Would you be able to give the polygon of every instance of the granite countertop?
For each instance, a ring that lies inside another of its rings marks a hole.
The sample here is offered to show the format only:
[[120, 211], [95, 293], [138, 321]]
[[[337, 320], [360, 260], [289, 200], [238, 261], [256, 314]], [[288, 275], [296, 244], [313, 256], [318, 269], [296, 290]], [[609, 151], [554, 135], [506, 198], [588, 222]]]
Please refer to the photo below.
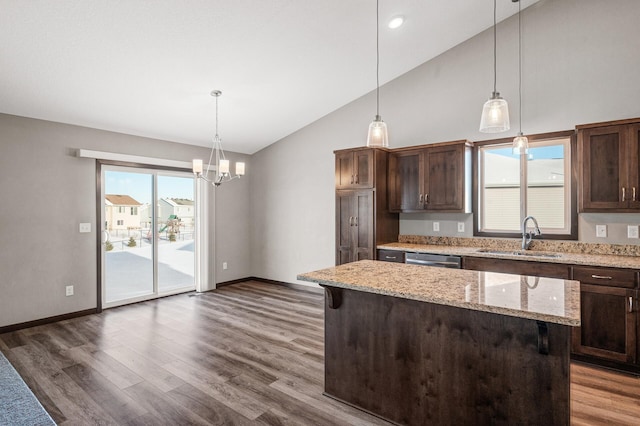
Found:
[[[595, 253], [580, 253], [572, 252], [563, 247], [548, 247], [553, 250], [542, 250], [534, 249], [526, 251], [526, 255], [516, 254], [523, 251], [510, 245], [503, 247], [495, 247], [495, 244], [487, 244], [483, 246], [463, 246], [440, 244], [426, 244], [403, 242], [381, 244], [376, 248], [381, 249], [410, 252], [416, 252], [490, 258], [542, 262], [590, 266], [640, 269], [640, 256], [632, 255], [618, 255]], [[481, 250], [495, 250], [502, 251], [505, 253], [488, 253]]]
[[299, 275], [297, 279], [325, 285], [474, 310], [573, 326], [580, 326], [580, 287], [577, 281], [546, 278], [525, 277], [518, 275], [432, 267], [366, 260], [355, 262]]

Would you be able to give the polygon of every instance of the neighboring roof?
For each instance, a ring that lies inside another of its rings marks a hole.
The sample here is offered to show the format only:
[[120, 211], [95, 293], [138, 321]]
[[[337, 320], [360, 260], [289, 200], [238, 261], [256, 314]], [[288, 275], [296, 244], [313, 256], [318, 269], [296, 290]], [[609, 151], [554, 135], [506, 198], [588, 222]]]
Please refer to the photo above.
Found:
[[128, 195], [110, 194], [105, 194], [105, 199], [114, 205], [125, 206], [138, 206], [143, 205]]
[[194, 201], [192, 200], [180, 198], [172, 198], [169, 200], [171, 200], [178, 205], [188, 206], [192, 206], [194, 205]]

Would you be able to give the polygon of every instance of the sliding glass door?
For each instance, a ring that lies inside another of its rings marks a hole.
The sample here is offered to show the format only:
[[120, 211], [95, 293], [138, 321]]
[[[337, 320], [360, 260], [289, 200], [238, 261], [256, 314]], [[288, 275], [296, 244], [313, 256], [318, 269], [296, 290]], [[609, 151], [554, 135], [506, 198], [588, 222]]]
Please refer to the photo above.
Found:
[[181, 173], [141, 168], [103, 165], [101, 169], [102, 233], [102, 306], [106, 308], [195, 289], [194, 271], [195, 263], [194, 253], [195, 231], [194, 179], [190, 173]]

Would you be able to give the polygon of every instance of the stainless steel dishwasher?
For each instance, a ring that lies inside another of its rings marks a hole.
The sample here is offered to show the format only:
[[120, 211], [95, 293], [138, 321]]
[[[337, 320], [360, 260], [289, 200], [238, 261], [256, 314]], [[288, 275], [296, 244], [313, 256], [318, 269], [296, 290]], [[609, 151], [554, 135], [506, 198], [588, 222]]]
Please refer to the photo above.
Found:
[[419, 253], [409, 252], [406, 253], [405, 262], [407, 264], [412, 264], [426, 266], [440, 267], [461, 269], [461, 257], [457, 256], [425, 253]]

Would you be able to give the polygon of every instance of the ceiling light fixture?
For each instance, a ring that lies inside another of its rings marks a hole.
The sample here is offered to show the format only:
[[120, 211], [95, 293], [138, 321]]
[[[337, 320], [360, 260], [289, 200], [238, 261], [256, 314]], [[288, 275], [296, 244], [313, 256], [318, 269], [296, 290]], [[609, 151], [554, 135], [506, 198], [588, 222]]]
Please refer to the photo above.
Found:
[[394, 17], [390, 20], [388, 24], [388, 28], [393, 29], [399, 28], [404, 22], [404, 17], [401, 15], [399, 15]]
[[[221, 140], [218, 133], [218, 99], [222, 93], [220, 90], [213, 90], [210, 95], [215, 97], [215, 109], [216, 113], [215, 122], [215, 135], [213, 139], [213, 143], [209, 161], [207, 166], [206, 173], [203, 174], [203, 163], [202, 159], [194, 159], [192, 164], [193, 172], [196, 176], [208, 182], [217, 187], [223, 183], [239, 178], [245, 174], [245, 162], [236, 162], [235, 167], [235, 175], [231, 175], [230, 170], [230, 162], [226, 159]], [[214, 156], [215, 152], [215, 169], [216, 175], [215, 179], [209, 179], [208, 174], [211, 168], [211, 164]]]
[[381, 118], [379, 111], [379, 41], [379, 0], [376, 0], [376, 106], [377, 106], [375, 119], [373, 120], [369, 126], [367, 141], [367, 147], [388, 147], [389, 145], [387, 128], [386, 123]]
[[494, 0], [494, 14], [493, 37], [494, 44], [493, 49], [494, 71], [494, 88], [490, 99], [485, 102], [482, 113], [479, 132], [492, 133], [504, 132], [510, 129], [508, 105], [506, 101], [500, 95], [496, 90], [497, 70], [497, 56], [496, 52], [497, 48], [496, 42], [497, 14], [497, 9], [496, 0]]
[[521, 31], [521, 2], [518, 0], [512, 0], [512, 2], [517, 2], [519, 7], [518, 12], [518, 54], [519, 62], [518, 66], [519, 70], [519, 131], [517, 135], [514, 139], [512, 148], [513, 154], [520, 155], [524, 155], [528, 154], [528, 139], [522, 134], [522, 118], [523, 114], [522, 109], [522, 74]]

